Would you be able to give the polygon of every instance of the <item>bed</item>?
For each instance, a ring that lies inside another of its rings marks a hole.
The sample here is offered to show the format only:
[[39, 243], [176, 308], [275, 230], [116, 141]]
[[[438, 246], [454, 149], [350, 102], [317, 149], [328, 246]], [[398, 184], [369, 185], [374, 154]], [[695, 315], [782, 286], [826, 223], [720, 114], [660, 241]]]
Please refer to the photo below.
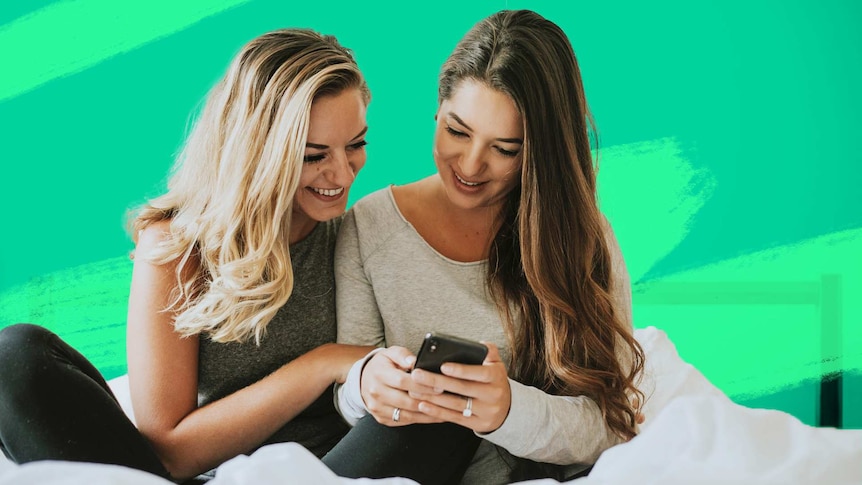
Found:
[[[648, 397], [644, 410], [646, 418], [641, 434], [629, 442], [607, 450], [599, 459], [589, 476], [569, 482], [578, 485], [598, 485], [628, 483], [653, 484], [771, 484], [862, 484], [862, 431], [807, 426], [791, 415], [780, 411], [747, 408], [734, 403], [692, 366], [680, 358], [673, 344], [664, 332], [654, 327], [635, 330], [635, 336], [647, 354], [643, 389]], [[297, 444], [286, 443], [266, 446], [249, 456], [241, 456], [222, 464], [212, 485], [261, 485], [291, 483], [321, 485], [372, 481], [343, 479], [335, 476], [315, 457]], [[172, 483], [148, 474], [117, 466], [49, 461], [18, 466], [0, 457], [0, 484], [92, 484], [167, 485]], [[126, 378], [121, 376], [110, 382], [128, 413], [130, 408]], [[395, 478], [384, 480], [372, 480], [376, 484], [405, 484], [413, 481]], [[536, 484], [557, 483], [551, 480], [539, 480]]]

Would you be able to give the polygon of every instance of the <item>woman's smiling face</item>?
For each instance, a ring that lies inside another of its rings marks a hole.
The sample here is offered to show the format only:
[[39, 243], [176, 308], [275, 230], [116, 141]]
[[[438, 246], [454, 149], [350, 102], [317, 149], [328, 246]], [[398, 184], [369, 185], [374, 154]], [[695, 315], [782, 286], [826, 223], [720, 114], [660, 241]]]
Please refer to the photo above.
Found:
[[348, 89], [336, 95], [325, 96], [315, 100], [311, 109], [306, 147], [299, 187], [294, 198], [294, 223], [301, 223], [301, 219], [316, 221], [325, 221], [339, 216], [345, 212], [349, 191], [355, 177], [366, 161], [365, 136], [367, 130], [366, 119], [366, 105], [359, 89]]
[[438, 109], [434, 145], [434, 159], [448, 198], [455, 206], [465, 209], [492, 207], [501, 204], [507, 194], [519, 184], [524, 138], [524, 129], [521, 115], [511, 97], [476, 80], [465, 79], [453, 92], [449, 98], [442, 101]]

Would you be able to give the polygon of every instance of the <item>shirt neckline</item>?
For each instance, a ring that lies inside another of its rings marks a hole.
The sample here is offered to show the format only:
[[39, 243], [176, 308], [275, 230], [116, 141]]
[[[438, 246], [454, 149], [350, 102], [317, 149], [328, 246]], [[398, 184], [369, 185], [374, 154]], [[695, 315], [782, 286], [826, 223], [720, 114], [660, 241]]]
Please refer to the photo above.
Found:
[[442, 254], [429, 244], [409, 221], [405, 217], [398, 206], [394, 196], [392, 188], [395, 184], [390, 184], [386, 189], [388, 197], [394, 211], [409, 229], [412, 234], [417, 238], [437, 257], [450, 264], [464, 267], [481, 266], [486, 265], [488, 259], [484, 259], [476, 261], [457, 261]]

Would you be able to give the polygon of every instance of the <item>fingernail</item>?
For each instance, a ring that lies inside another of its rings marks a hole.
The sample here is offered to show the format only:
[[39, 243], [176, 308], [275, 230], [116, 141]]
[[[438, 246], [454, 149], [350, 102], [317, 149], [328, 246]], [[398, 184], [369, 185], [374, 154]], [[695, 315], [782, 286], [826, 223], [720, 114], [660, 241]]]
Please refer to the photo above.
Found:
[[404, 361], [405, 365], [410, 366], [414, 363], [415, 359], [415, 357], [413, 356], [407, 356], [409, 357], [405, 357]]
[[448, 364], [443, 364], [441, 367], [441, 372], [446, 373], [448, 373], [452, 371], [452, 366]]

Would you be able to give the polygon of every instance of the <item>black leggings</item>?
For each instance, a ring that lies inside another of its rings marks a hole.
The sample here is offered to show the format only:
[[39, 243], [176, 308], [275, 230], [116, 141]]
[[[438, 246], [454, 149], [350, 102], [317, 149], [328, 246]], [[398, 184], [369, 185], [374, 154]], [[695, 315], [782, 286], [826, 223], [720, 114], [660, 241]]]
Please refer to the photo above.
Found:
[[47, 329], [35, 325], [19, 324], [0, 330], [0, 448], [10, 460], [19, 463], [50, 459], [123, 465], [169, 478], [169, 474], [147, 441], [128, 418], [102, 376], [86, 358]]
[[351, 478], [383, 478], [397, 476], [410, 478], [424, 485], [458, 483], [468, 467], [480, 442], [479, 438], [469, 429], [451, 423], [433, 424], [417, 424], [400, 427], [390, 427], [380, 424], [370, 415], [365, 415], [351, 430], [321, 461], [339, 476]]
[[[169, 474], [148, 442], [127, 417], [102, 376], [87, 359], [49, 330], [36, 325], [20, 324], [0, 330], [0, 448], [10, 460], [19, 463], [50, 459], [124, 465], [170, 479]], [[381, 425], [367, 415], [322, 460], [339, 476], [379, 478], [401, 476], [426, 484], [458, 482], [469, 464], [480, 441], [470, 430], [453, 424], [417, 425], [394, 428]]]

